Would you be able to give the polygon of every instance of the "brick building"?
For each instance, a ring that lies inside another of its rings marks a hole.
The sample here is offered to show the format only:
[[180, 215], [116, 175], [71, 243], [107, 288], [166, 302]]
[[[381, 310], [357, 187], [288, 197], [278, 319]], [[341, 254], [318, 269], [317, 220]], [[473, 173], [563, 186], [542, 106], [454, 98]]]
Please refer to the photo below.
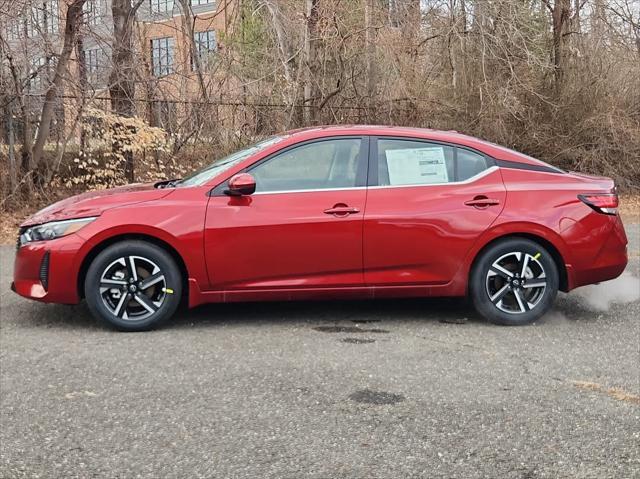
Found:
[[[233, 9], [233, 0], [144, 0], [137, 11], [135, 37], [139, 68], [136, 97], [140, 100], [137, 113], [160, 126], [167, 126], [180, 114], [180, 102], [198, 99], [203, 77], [209, 82], [224, 35], [229, 30]], [[64, 0], [33, 0], [26, 7], [1, 21], [2, 34], [5, 39], [25, 78], [25, 91], [35, 112], [38, 108], [39, 98], [46, 89], [55, 63], [55, 52], [60, 50], [64, 28], [66, 4]], [[111, 0], [87, 0], [84, 6], [83, 26], [80, 31], [78, 47], [75, 52], [69, 69], [72, 76], [65, 84], [57, 122], [63, 122], [69, 115], [63, 111], [68, 98], [78, 94], [78, 85], [85, 81], [85, 87], [103, 107], [108, 105], [108, 79], [112, 67], [111, 46], [113, 27]], [[86, 72], [86, 80], [82, 80], [80, 73], [82, 63]], [[190, 10], [186, 16], [182, 10], [185, 4]], [[189, 34], [193, 30], [193, 41]]]

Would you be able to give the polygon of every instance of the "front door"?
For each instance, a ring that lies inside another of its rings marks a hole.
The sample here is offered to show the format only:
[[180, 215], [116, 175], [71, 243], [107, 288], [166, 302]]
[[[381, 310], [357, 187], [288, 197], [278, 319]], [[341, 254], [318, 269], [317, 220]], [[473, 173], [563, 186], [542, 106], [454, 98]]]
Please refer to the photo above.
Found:
[[295, 145], [273, 155], [246, 169], [256, 179], [256, 192], [251, 196], [231, 197], [223, 194], [211, 197], [208, 204], [205, 229], [205, 251], [211, 290], [245, 290], [258, 289], [363, 286], [362, 239], [362, 226], [366, 197], [367, 140], [359, 137], [334, 137]]
[[451, 281], [477, 238], [492, 224], [503, 208], [506, 194], [501, 175], [497, 168], [491, 166], [491, 160], [476, 152], [463, 148], [412, 139], [380, 138], [372, 141], [372, 175], [374, 184], [369, 188], [363, 235], [364, 251], [365, 284], [372, 286], [427, 285], [443, 285]]

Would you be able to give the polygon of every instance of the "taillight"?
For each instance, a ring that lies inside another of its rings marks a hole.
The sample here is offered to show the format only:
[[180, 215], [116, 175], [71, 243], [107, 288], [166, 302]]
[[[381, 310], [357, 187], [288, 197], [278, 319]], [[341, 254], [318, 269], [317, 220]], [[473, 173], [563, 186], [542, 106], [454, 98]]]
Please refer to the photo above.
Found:
[[612, 215], [616, 215], [619, 202], [618, 195], [615, 193], [587, 194], [578, 195], [579, 199], [596, 211], [600, 213]]

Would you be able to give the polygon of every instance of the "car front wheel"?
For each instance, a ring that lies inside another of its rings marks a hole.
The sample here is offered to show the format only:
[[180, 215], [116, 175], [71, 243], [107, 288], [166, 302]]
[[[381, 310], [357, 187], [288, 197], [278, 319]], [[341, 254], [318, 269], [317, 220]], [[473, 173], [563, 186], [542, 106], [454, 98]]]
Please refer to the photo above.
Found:
[[469, 287], [472, 300], [478, 313], [493, 323], [504, 325], [520, 325], [529, 324], [537, 320], [551, 308], [557, 294], [559, 283], [558, 270], [554, 260], [546, 249], [534, 241], [522, 238], [510, 238], [495, 243], [485, 250], [476, 261], [471, 274]]
[[175, 312], [180, 302], [182, 290], [182, 280], [180, 271], [171, 255], [158, 246], [144, 241], [130, 240], [111, 245], [97, 255], [90, 265], [85, 280], [85, 294], [88, 305], [93, 314], [113, 328], [123, 331], [142, 331], [155, 328], [170, 318]]

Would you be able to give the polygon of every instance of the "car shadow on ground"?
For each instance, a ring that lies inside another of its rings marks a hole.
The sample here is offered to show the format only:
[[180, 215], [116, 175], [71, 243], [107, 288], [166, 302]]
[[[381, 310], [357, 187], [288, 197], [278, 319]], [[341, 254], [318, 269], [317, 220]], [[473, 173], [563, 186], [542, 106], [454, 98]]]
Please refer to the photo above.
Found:
[[[366, 328], [379, 327], [379, 323], [389, 323], [407, 321], [428, 323], [491, 325], [477, 314], [468, 300], [464, 298], [404, 298], [398, 299], [344, 300], [268, 302], [248, 302], [205, 304], [192, 309], [181, 307], [173, 318], [160, 328], [164, 330], [205, 329], [231, 325], [263, 326], [276, 325], [303, 325], [307, 327], [324, 327], [340, 324]], [[9, 307], [21, 309], [18, 315], [6, 310], [9, 323], [18, 328], [46, 328], [95, 331], [110, 329], [92, 316], [85, 302], [71, 306], [29, 302], [28, 306], [21, 301]], [[580, 297], [560, 293], [553, 309], [534, 324], [540, 325], [562, 321], [595, 321], [610, 312], [595, 311], [584, 304]]]
[[295, 323], [319, 325], [342, 323], [353, 325], [369, 325], [373, 327], [376, 323], [409, 320], [461, 323], [469, 321], [477, 322], [482, 321], [465, 300], [458, 298], [420, 298], [414, 299], [342, 300], [308, 301], [232, 303], [202, 305], [191, 310], [182, 310], [168, 327], [179, 328], [184, 327], [217, 325], [222, 323], [229, 324], [254, 324]]
[[[377, 323], [400, 321], [419, 321], [457, 324], [486, 322], [475, 313], [470, 304], [462, 298], [417, 298], [413, 299], [342, 300], [310, 301], [225, 303], [201, 305], [193, 309], [180, 308], [173, 319], [163, 326], [162, 329], [174, 329], [213, 328], [223, 325], [246, 325], [299, 324], [313, 327], [340, 323], [360, 327], [377, 327]], [[11, 323], [20, 328], [41, 328], [98, 330], [107, 328], [92, 316], [85, 302], [75, 305], [64, 305], [33, 303], [19, 305], [21, 314], [8, 314], [12, 318]]]

